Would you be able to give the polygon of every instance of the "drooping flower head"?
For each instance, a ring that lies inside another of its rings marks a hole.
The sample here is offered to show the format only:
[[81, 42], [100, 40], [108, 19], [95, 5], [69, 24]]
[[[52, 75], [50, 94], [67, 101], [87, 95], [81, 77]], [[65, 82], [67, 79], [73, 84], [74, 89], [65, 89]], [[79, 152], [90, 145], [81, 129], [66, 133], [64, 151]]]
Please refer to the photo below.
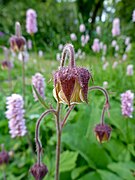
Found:
[[45, 165], [42, 163], [39, 164], [37, 163], [35, 164], [31, 167], [30, 172], [33, 176], [35, 179], [36, 180], [41, 180], [45, 177], [48, 172], [48, 170], [46, 166], [47, 165]]
[[96, 40], [95, 38], [92, 46], [92, 50], [95, 52], [99, 52], [100, 50], [100, 46], [99, 39], [96, 38]]
[[116, 36], [120, 35], [120, 19], [119, 18], [115, 18], [113, 21], [112, 30], [112, 36]]
[[15, 52], [22, 51], [24, 50], [24, 46], [26, 45], [26, 41], [24, 37], [22, 36], [21, 35], [21, 27], [19, 22], [16, 22], [15, 27], [15, 35], [12, 36], [9, 40], [11, 49]]
[[13, 94], [9, 97], [7, 97], [7, 102], [6, 100], [7, 107], [6, 116], [8, 120], [9, 118], [9, 126], [11, 137], [14, 138], [18, 136], [24, 136], [26, 133], [27, 132], [25, 122], [24, 116], [24, 112], [25, 112], [23, 108], [24, 102], [22, 96], [18, 94]]
[[110, 139], [111, 131], [112, 131], [111, 127], [106, 124], [100, 124], [96, 125], [95, 129], [94, 132], [95, 130], [97, 140], [101, 143], [103, 143], [109, 140]]
[[[62, 53], [61, 64], [60, 69], [54, 73], [54, 85], [53, 94], [55, 99], [60, 103], [69, 104], [67, 105], [75, 104], [83, 102], [87, 102], [88, 83], [90, 78], [91, 78], [91, 75], [87, 69], [80, 67], [76, 67], [75, 62], [74, 53], [74, 49], [72, 45], [73, 44], [66, 44], [64, 48]], [[64, 62], [67, 52], [69, 53], [70, 62], [69, 66], [65, 67], [64, 66]]]
[[134, 93], [131, 92], [131, 90], [127, 90], [126, 92], [121, 94], [121, 104], [122, 114], [123, 116], [132, 118], [133, 107]]
[[[33, 76], [32, 77], [32, 83], [41, 97], [44, 99], [45, 97], [44, 90], [45, 92], [45, 80], [42, 74], [38, 73], [37, 73]], [[38, 100], [37, 96], [33, 90], [33, 95], [35, 99], [36, 102]]]
[[9, 70], [13, 68], [13, 63], [14, 62], [10, 61], [9, 56], [9, 50], [5, 47], [3, 47], [5, 57], [3, 61], [1, 63], [1, 68], [5, 70]]
[[90, 38], [88, 34], [84, 35], [82, 35], [81, 38], [81, 43], [83, 47], [87, 44]]
[[37, 24], [37, 18], [36, 20], [37, 16], [36, 11], [32, 9], [28, 9], [26, 13], [26, 27], [27, 33], [31, 34], [31, 35], [37, 32], [38, 31]]
[[4, 164], [8, 164], [9, 160], [9, 155], [7, 151], [3, 150], [0, 152], [0, 166]]

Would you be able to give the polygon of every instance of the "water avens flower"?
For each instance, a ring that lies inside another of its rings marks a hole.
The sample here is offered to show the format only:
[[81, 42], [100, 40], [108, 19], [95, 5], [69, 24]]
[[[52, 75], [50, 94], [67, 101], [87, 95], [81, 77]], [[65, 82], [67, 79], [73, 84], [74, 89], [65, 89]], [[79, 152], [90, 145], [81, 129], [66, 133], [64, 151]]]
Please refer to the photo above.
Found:
[[32, 9], [28, 9], [26, 13], [26, 27], [27, 33], [31, 34], [31, 35], [37, 32], [38, 31], [37, 24], [37, 16], [36, 11]]
[[134, 65], [130, 64], [127, 66], [127, 70], [126, 74], [129, 76], [133, 76], [134, 72], [133, 70], [133, 66]]
[[112, 36], [116, 36], [120, 35], [120, 19], [119, 18], [115, 18], [113, 21], [112, 32]]
[[25, 44], [26, 46], [26, 40], [25, 39], [21, 34], [21, 27], [19, 22], [16, 22], [15, 27], [15, 35], [13, 36], [9, 39], [11, 50], [15, 51], [13, 52], [23, 51], [24, 49]]
[[[42, 74], [38, 73], [37, 73], [33, 76], [32, 77], [32, 84], [36, 89], [40, 96], [44, 99], [45, 99], [45, 93], [44, 95], [45, 87], [45, 80]], [[36, 102], [38, 100], [37, 96], [33, 90], [33, 95], [35, 99]]]
[[18, 136], [24, 136], [26, 133], [27, 132], [25, 122], [24, 116], [24, 112], [25, 112], [23, 108], [24, 104], [24, 102], [22, 96], [18, 94], [12, 94], [11, 96], [7, 97], [7, 102], [6, 100], [7, 107], [6, 116], [8, 120], [9, 118], [9, 126], [11, 137], [14, 138]]
[[131, 92], [131, 90], [127, 90], [126, 92], [121, 94], [121, 104], [122, 114], [123, 116], [132, 118], [133, 108], [134, 93]]
[[84, 24], [80, 24], [79, 29], [81, 33], [85, 32], [86, 28]]
[[100, 124], [96, 125], [96, 126], [94, 130], [96, 135], [97, 140], [101, 143], [103, 143], [109, 140], [110, 139], [111, 131], [112, 131], [111, 127], [106, 124]]
[[100, 46], [99, 39], [94, 39], [93, 45], [92, 46], [92, 50], [95, 52], [99, 52], [100, 50]]
[[8, 164], [9, 160], [9, 153], [7, 151], [3, 150], [0, 152], [0, 166], [4, 164]]
[[35, 179], [36, 180], [42, 180], [46, 175], [48, 173], [48, 169], [47, 169], [46, 165], [45, 165], [42, 163], [38, 164], [40, 163], [37, 163], [35, 164], [31, 167], [30, 172], [33, 176]]
[[67, 50], [69, 52], [70, 60], [70, 65], [66, 67], [63, 67], [63, 64], [60, 69], [54, 73], [54, 85], [53, 94], [56, 100], [60, 103], [69, 104], [67, 105], [76, 104], [82, 102], [87, 102], [88, 83], [91, 76], [91, 75], [88, 70], [84, 68], [76, 67], [75, 63], [74, 54], [74, 49], [72, 45], [71, 44], [67, 44], [64, 48], [63, 51], [62, 58], [65, 57], [66, 54], [65, 54]]

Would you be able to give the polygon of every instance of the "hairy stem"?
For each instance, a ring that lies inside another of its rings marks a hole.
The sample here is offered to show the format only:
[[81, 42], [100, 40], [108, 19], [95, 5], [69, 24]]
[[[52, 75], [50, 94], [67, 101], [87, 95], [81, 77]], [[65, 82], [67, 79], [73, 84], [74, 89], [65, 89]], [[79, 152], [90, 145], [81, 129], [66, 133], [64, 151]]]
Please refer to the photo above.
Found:
[[103, 124], [104, 123], [104, 119], [105, 111], [110, 108], [109, 100], [108, 91], [107, 93], [106, 89], [103, 88], [98, 86], [93, 86], [88, 89], [89, 91], [94, 90], [101, 90], [99, 91], [103, 92], [104, 96], [105, 94], [106, 100], [102, 111], [101, 118], [101, 123]]
[[75, 105], [71, 105], [68, 110], [66, 115], [61, 124], [61, 130], [63, 128], [67, 121], [67, 119], [71, 111], [73, 110], [74, 106]]
[[37, 163], [40, 164], [41, 162], [41, 158], [42, 146], [39, 136], [40, 128], [40, 124], [42, 120], [46, 115], [50, 113], [54, 113], [55, 115], [56, 111], [54, 109], [50, 109], [48, 110], [41, 114], [41, 115], [37, 121], [36, 126], [35, 133], [35, 137], [37, 152]]
[[25, 103], [25, 67], [24, 56], [22, 52], [22, 92], [24, 101]]
[[56, 124], [57, 138], [56, 153], [56, 161], [55, 176], [55, 180], [59, 180], [59, 170], [60, 160], [60, 156], [61, 142], [61, 134], [60, 119], [60, 105], [61, 104], [57, 103], [57, 107], [56, 114], [57, 112], [56, 117]]
[[60, 68], [64, 66], [65, 61], [67, 53], [69, 54], [69, 58], [70, 64], [69, 62], [70, 66], [70, 67], [74, 67], [75, 65], [74, 51], [74, 49], [72, 45], [73, 44], [66, 44], [64, 48], [63, 48], [61, 60], [60, 64]]

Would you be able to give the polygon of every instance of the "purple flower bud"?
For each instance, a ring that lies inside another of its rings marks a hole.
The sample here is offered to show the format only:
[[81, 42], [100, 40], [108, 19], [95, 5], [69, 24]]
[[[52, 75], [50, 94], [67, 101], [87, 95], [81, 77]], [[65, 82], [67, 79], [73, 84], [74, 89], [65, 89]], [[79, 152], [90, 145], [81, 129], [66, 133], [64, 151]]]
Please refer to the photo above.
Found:
[[0, 165], [7, 164], [9, 161], [9, 156], [8, 152], [7, 152], [3, 150], [3, 151], [0, 152]]
[[12, 69], [13, 67], [13, 63], [11, 61], [5, 60], [1, 62], [1, 65], [2, 69], [7, 70], [8, 69]]
[[12, 36], [9, 40], [11, 49], [15, 52], [22, 51], [24, 50], [24, 45], [25, 47], [26, 42], [25, 38], [22, 36], [21, 35], [21, 27], [19, 22], [16, 22], [15, 28], [16, 30], [16, 35]]
[[26, 27], [27, 31], [29, 34], [33, 34], [37, 32], [38, 31], [37, 26], [37, 19], [36, 21], [37, 16], [36, 11], [32, 9], [28, 9], [26, 13]]
[[103, 143], [109, 140], [110, 136], [112, 130], [111, 127], [106, 124], [100, 124], [96, 125], [96, 126], [94, 130], [95, 131], [97, 140], [101, 143]]
[[[32, 77], [32, 83], [41, 97], [44, 99], [45, 97], [44, 93], [45, 89], [45, 81], [44, 83], [45, 80], [42, 74], [38, 73], [37, 73], [33, 76]], [[34, 91], [33, 90], [33, 94], [36, 102], [38, 99]]]
[[17, 136], [24, 136], [26, 133], [27, 132], [25, 124], [24, 113], [25, 112], [23, 108], [24, 103], [23, 100], [22, 96], [21, 96], [18, 94], [13, 94], [9, 97], [7, 97], [7, 103], [6, 101], [7, 107], [6, 116], [9, 120], [9, 126], [11, 137], [14, 138]]
[[30, 173], [34, 176], [35, 180], [42, 180], [48, 172], [48, 170], [46, 166], [47, 165], [42, 164], [44, 163], [39, 164], [37, 163], [33, 165], [30, 170]]
[[127, 90], [126, 92], [121, 94], [121, 104], [122, 114], [123, 116], [132, 118], [133, 107], [134, 93], [131, 92], [131, 90]]

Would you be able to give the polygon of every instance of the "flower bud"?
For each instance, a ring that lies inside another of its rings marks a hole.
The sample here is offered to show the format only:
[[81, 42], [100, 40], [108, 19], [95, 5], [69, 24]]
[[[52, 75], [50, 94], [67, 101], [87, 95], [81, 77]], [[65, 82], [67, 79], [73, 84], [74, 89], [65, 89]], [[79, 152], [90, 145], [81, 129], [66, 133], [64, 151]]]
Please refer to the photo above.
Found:
[[76, 67], [63, 67], [59, 70], [55, 72], [54, 77], [54, 85], [53, 94], [56, 100], [60, 103], [69, 104], [67, 105], [75, 104], [83, 102], [87, 102], [87, 101], [88, 83], [91, 76], [91, 75], [87, 69], [78, 67], [74, 66]]
[[9, 161], [9, 156], [8, 152], [7, 152], [3, 150], [3, 151], [0, 152], [0, 165], [7, 164]]
[[37, 163], [33, 165], [30, 170], [30, 173], [34, 176], [35, 180], [42, 180], [46, 174], [47, 174], [48, 170], [46, 166], [46, 164], [45, 166], [42, 162], [41, 164]]
[[16, 28], [15, 26], [16, 31], [16, 35], [12, 36], [9, 40], [11, 48], [14, 52], [23, 51], [24, 49], [24, 45], [25, 47], [26, 42], [25, 38], [22, 36], [21, 35], [21, 27], [19, 22], [16, 22]]
[[96, 126], [94, 130], [95, 131], [97, 140], [101, 143], [103, 143], [109, 140], [110, 136], [112, 130], [111, 127], [105, 124], [100, 124], [96, 125]]
[[12, 69], [13, 67], [13, 63], [11, 61], [5, 60], [1, 62], [1, 67], [3, 70]]

